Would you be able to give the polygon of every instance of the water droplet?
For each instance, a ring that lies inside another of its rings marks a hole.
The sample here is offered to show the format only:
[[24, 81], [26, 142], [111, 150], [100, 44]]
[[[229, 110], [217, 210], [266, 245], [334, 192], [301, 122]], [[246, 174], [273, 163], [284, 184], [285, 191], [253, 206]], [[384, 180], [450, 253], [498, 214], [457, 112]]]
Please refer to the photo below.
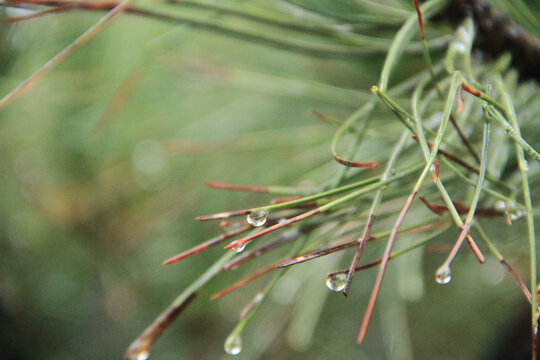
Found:
[[329, 289], [333, 291], [339, 292], [343, 290], [344, 289], [346, 285], [347, 275], [346, 273], [338, 273], [331, 276], [327, 277], [326, 284]]
[[251, 212], [251, 213], [247, 215], [247, 222], [253, 226], [257, 227], [261, 226], [265, 224], [267, 219], [268, 211], [263, 209], [264, 210], [255, 210]]
[[231, 250], [237, 253], [241, 253], [245, 249], [246, 245], [247, 244], [242, 242], [237, 245], [231, 248]]
[[500, 211], [502, 211], [506, 210], [506, 203], [503, 201], [501, 200], [497, 200], [495, 204], [495, 208]]
[[133, 354], [130, 358], [130, 360], [144, 360], [148, 359], [149, 355], [149, 352], [147, 351], [143, 351], [138, 353]]
[[529, 171], [529, 165], [527, 160], [523, 160], [522, 167], [525, 171]]
[[236, 355], [240, 353], [242, 349], [242, 340], [241, 336], [234, 334], [230, 334], [225, 341], [224, 346], [225, 352], [230, 355]]
[[436, 272], [435, 281], [439, 284], [443, 285], [447, 284], [451, 281], [452, 277], [451, 274], [451, 270], [449, 266], [443, 265]]

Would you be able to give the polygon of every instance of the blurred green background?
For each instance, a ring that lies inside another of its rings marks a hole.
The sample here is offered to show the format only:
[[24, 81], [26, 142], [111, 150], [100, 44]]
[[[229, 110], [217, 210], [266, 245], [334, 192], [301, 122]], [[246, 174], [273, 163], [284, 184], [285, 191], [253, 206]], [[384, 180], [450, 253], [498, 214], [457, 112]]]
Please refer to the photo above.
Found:
[[[335, 129], [308, 114], [313, 109], [344, 119], [370, 96], [369, 89], [378, 79], [384, 55], [351, 61], [326, 60], [252, 44], [180, 25], [173, 25], [124, 14], [0, 113], [0, 359], [120, 359], [127, 346], [176, 296], [223, 253], [221, 246], [165, 268], [160, 262], [219, 233], [215, 224], [195, 222], [195, 216], [267, 203], [271, 197], [207, 189], [203, 180], [248, 184], [294, 185], [308, 181], [319, 183], [333, 176], [340, 166], [331, 160], [330, 143]], [[348, 266], [353, 249], [346, 256], [324, 259], [292, 269], [280, 282], [247, 331], [239, 359], [494, 359], [493, 351], [527, 315], [528, 307], [517, 287], [492, 258], [482, 268], [468, 252], [456, 260], [454, 281], [444, 288], [435, 284], [432, 277], [447, 251], [424, 257], [418, 252], [391, 264], [366, 342], [359, 347], [354, 341], [375, 275], [373, 269], [358, 275], [349, 299], [332, 292], [325, 298], [325, 272]], [[223, 352], [223, 341], [237, 321], [238, 313], [264, 283], [263, 279], [218, 301], [209, 301], [210, 295], [261, 266], [262, 261], [222, 275], [209, 284], [152, 347], [150, 359], [208, 359], [231, 358]], [[101, 14], [72, 12], [1, 27], [0, 94], [7, 93], [94, 23]], [[528, 274], [524, 240], [499, 220], [493, 220], [489, 230], [508, 240], [501, 245], [519, 273]], [[323, 309], [310, 342], [305, 344], [312, 328], [308, 320], [302, 330], [288, 331], [295, 305], [308, 303], [312, 294]], [[386, 112], [384, 136], [366, 141], [371, 150], [394, 142], [403, 129]], [[403, 60], [402, 70], [423, 68], [421, 56]], [[455, 230], [437, 241], [446, 247], [457, 234]], [[367, 250], [367, 256], [377, 257], [381, 247]], [[391, 219], [378, 224], [382, 230], [391, 225]]]

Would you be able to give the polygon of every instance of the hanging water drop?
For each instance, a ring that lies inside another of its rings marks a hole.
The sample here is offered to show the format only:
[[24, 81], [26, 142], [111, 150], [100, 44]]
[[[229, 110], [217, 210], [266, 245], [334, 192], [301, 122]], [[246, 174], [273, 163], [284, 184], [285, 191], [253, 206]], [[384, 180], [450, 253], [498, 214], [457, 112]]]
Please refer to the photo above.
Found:
[[225, 341], [224, 345], [224, 349], [227, 354], [232, 355], [236, 355], [240, 353], [242, 349], [242, 340], [241, 336], [234, 334], [230, 334]]
[[266, 223], [268, 212], [268, 211], [263, 209], [261, 210], [255, 210], [251, 212], [251, 213], [247, 215], [247, 222], [253, 226], [258, 227], [263, 225]]
[[241, 253], [245, 249], [246, 245], [246, 243], [241, 242], [237, 245], [231, 248], [231, 250], [237, 253]]
[[330, 276], [326, 278], [326, 284], [329, 289], [333, 291], [339, 292], [343, 290], [344, 289], [346, 285], [347, 275], [346, 273], [338, 273]]
[[442, 265], [436, 272], [435, 281], [439, 284], [443, 285], [448, 284], [451, 280], [452, 279], [450, 267], [446, 265]]
[[144, 360], [148, 359], [149, 355], [149, 352], [147, 351], [142, 351], [137, 353], [136, 353], [129, 357], [131, 358], [128, 359], [133, 360]]

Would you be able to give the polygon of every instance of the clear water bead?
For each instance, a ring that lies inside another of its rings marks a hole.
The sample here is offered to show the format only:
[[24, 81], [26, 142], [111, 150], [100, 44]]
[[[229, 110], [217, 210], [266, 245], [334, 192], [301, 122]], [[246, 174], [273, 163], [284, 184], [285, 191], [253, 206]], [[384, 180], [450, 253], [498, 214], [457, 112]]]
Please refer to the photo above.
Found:
[[237, 253], [241, 253], [245, 249], [246, 245], [246, 243], [239, 243], [239, 244], [231, 248], [231, 250]]
[[149, 352], [147, 351], [144, 351], [137, 353], [129, 357], [131, 358], [128, 359], [133, 360], [145, 360], [149, 358]]
[[449, 266], [443, 265], [436, 272], [435, 281], [439, 284], [443, 285], [447, 284], [451, 281], [452, 277], [451, 274], [451, 270]]
[[242, 338], [239, 336], [235, 334], [230, 334], [227, 338], [224, 344], [224, 349], [227, 354], [232, 355], [236, 355], [240, 353], [242, 349]]
[[251, 212], [251, 213], [247, 215], [247, 222], [253, 226], [257, 227], [261, 226], [265, 224], [267, 219], [268, 211], [264, 210], [255, 210]]
[[326, 283], [327, 286], [330, 290], [338, 292], [342, 291], [345, 287], [346, 286], [347, 274], [345, 273], [338, 273], [328, 277], [327, 276]]

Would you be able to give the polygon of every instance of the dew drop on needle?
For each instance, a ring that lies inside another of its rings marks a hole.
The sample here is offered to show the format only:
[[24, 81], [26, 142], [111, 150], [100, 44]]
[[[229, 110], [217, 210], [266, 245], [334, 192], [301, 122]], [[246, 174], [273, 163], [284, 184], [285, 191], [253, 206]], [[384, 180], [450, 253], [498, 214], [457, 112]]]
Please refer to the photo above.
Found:
[[451, 270], [449, 266], [443, 265], [436, 272], [435, 281], [439, 284], [443, 285], [447, 284], [451, 281], [452, 277], [451, 274]]
[[227, 337], [227, 338], [224, 344], [224, 349], [227, 354], [232, 355], [236, 355], [240, 353], [242, 349], [242, 339], [239, 335], [232, 334]]
[[263, 209], [264, 210], [255, 210], [251, 212], [251, 213], [247, 215], [247, 222], [253, 226], [258, 227], [264, 225], [266, 222], [268, 214], [268, 211]]
[[147, 360], [149, 357], [149, 352], [147, 351], [143, 351], [136, 353], [129, 357], [131, 358], [128, 359], [133, 360]]
[[338, 273], [327, 277], [326, 282], [327, 287], [331, 290], [334, 291], [338, 292], [343, 290], [344, 289], [346, 285], [347, 275], [346, 273]]
[[245, 249], [246, 245], [246, 243], [242, 243], [242, 242], [237, 245], [231, 248], [231, 250], [237, 253], [241, 253]]

